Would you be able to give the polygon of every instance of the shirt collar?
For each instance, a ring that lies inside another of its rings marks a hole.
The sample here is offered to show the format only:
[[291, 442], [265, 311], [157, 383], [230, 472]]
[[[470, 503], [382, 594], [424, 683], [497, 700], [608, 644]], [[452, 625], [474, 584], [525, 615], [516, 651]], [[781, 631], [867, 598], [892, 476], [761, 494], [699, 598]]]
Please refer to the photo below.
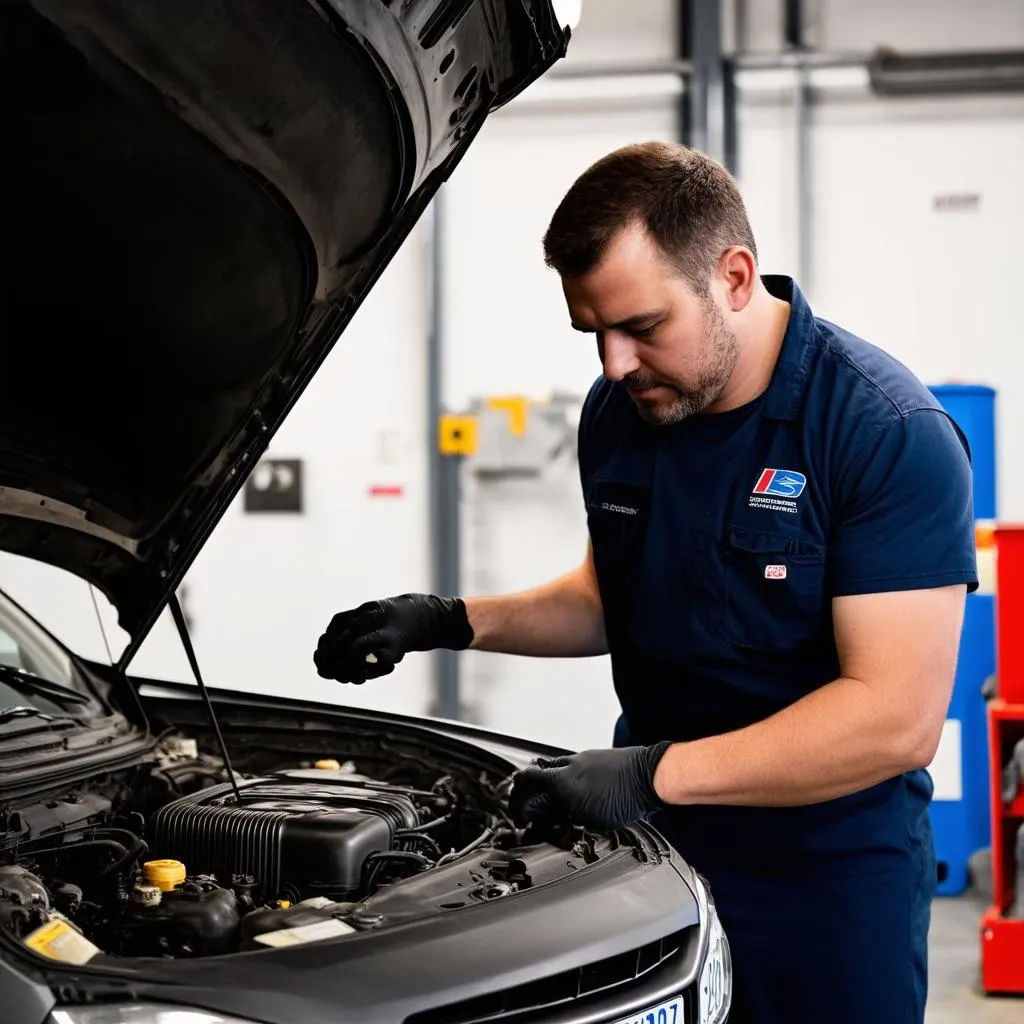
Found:
[[776, 275], [762, 275], [762, 281], [770, 294], [790, 303], [790, 314], [786, 332], [773, 375], [764, 396], [763, 415], [769, 418], [783, 420], [794, 420], [798, 417], [812, 357], [816, 332], [813, 313], [799, 287], [791, 277]]

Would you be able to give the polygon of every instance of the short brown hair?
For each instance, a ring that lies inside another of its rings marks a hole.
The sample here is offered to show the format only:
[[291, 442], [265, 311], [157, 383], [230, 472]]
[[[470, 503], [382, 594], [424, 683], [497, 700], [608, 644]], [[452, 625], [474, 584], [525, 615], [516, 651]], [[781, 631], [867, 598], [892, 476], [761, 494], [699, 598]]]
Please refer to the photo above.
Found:
[[641, 223], [663, 252], [671, 265], [680, 271], [700, 293], [705, 293], [711, 274], [723, 252], [735, 244], [747, 247], [757, 259], [755, 242], [739, 187], [726, 168], [704, 153], [679, 144], [655, 141], [620, 147], [590, 166], [572, 185], [554, 213], [543, 240], [545, 263], [564, 277], [575, 277], [587, 273], [598, 263], [614, 234], [631, 223]]

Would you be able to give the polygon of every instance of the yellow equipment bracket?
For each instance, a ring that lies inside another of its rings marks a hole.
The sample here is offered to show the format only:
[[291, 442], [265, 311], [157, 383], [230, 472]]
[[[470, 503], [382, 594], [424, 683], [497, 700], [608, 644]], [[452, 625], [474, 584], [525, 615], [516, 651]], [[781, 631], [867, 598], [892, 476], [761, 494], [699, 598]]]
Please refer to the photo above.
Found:
[[478, 441], [477, 419], [473, 416], [446, 415], [441, 416], [439, 424], [439, 437], [438, 441], [440, 454], [469, 456], [476, 453]]
[[512, 436], [522, 436], [526, 433], [527, 421], [528, 400], [522, 396], [495, 396], [487, 400], [488, 407], [493, 410], [507, 412], [509, 419], [509, 428]]

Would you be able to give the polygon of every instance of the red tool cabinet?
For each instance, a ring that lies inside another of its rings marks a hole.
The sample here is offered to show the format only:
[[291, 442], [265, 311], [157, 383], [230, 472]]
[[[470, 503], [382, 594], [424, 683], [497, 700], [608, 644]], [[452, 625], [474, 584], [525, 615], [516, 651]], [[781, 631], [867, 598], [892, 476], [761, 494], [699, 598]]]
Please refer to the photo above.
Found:
[[1002, 768], [1008, 759], [1015, 743], [1024, 737], [1024, 704], [1010, 704], [1000, 698], [990, 702], [988, 710], [991, 757], [993, 900], [981, 921], [982, 957], [982, 984], [985, 991], [995, 993], [1024, 993], [1024, 917], [1005, 917], [1014, 899], [1016, 869], [1014, 857], [1017, 830], [1024, 822], [1024, 793], [1020, 793], [1009, 806], [1003, 802], [1001, 791]]
[[1024, 738], [1024, 526], [999, 526], [995, 532], [997, 579], [995, 604], [998, 696], [988, 705], [992, 845], [993, 898], [981, 921], [982, 985], [987, 993], [1024, 993], [1024, 917], [1007, 917], [1015, 897], [1015, 848], [1017, 831], [1024, 822], [1024, 791], [1019, 791], [1012, 803], [1005, 803], [1002, 796], [1002, 774], [1016, 743]]

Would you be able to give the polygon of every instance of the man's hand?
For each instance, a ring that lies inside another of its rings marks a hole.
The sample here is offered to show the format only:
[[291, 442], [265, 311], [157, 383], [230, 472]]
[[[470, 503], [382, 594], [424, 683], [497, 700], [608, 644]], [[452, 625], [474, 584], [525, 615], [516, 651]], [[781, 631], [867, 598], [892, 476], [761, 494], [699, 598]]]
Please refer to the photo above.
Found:
[[408, 652], [440, 649], [463, 650], [472, 642], [473, 635], [462, 599], [422, 594], [407, 594], [366, 603], [357, 608], [336, 614], [320, 638], [313, 657], [319, 676], [341, 682], [361, 684], [367, 680], [390, 674]]
[[667, 741], [650, 746], [589, 750], [570, 756], [539, 760], [516, 775], [510, 797], [510, 811], [513, 819], [522, 824], [555, 825], [565, 821], [597, 829], [611, 829], [624, 826], [664, 806], [654, 789], [653, 778], [658, 762], [671, 744]]

